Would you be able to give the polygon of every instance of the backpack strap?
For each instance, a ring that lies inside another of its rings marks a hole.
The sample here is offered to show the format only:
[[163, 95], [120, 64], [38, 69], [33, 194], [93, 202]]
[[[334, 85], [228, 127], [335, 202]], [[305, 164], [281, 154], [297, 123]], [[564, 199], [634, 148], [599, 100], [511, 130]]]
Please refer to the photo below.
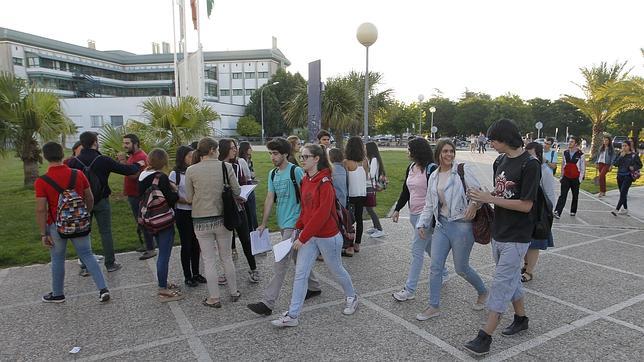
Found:
[[457, 172], [459, 176], [462, 183], [464, 192], [467, 193], [466, 191], [467, 189], [466, 184], [464, 178], [464, 163], [459, 163], [457, 166]]
[[224, 161], [221, 161], [223, 176], [224, 187], [225, 186], [229, 186], [229, 182], [228, 177], [227, 168]]
[[292, 165], [290, 171], [290, 177], [293, 185], [295, 189], [296, 199], [296, 200], [299, 205], [300, 201], [300, 191], [299, 186], [296, 179], [295, 174], [295, 170], [296, 166], [294, 165]]
[[40, 177], [40, 178], [56, 190], [59, 194], [64, 192], [64, 190], [52, 179], [47, 175], [46, 174], [41, 176]]
[[438, 167], [439, 166], [434, 163], [431, 163], [427, 165], [426, 170], [426, 177], [428, 181], [430, 177], [430, 176]]
[[77, 176], [77, 170], [73, 169], [71, 171], [71, 175], [68, 188], [69, 190], [73, 190], [75, 188]]

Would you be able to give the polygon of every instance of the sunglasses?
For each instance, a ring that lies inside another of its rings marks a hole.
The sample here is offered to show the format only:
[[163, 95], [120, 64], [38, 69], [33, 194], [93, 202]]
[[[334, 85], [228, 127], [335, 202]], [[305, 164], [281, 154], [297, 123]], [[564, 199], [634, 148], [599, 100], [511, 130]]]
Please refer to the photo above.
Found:
[[314, 155], [304, 154], [300, 154], [300, 160], [305, 161], [312, 157], [314, 157]]

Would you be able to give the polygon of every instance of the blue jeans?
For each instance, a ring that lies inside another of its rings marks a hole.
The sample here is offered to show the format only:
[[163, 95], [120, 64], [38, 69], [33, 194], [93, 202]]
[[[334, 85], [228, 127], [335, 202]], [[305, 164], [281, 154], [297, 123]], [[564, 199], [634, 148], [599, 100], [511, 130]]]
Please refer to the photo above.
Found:
[[153, 235], [140, 225], [138, 223], [139, 206], [140, 198], [136, 197], [128, 196], [128, 202], [134, 217], [135, 223], [137, 226], [137, 232], [140, 242], [142, 234], [145, 242], [146, 250], [150, 251], [154, 250], [154, 240]]
[[[115, 256], [112, 232], [112, 222], [111, 205], [108, 198], [103, 198], [93, 205], [92, 215], [96, 220], [97, 222], [102, 244], [105, 266], [110, 267], [114, 265], [115, 261]], [[82, 269], [86, 268], [84, 264], [80, 264]]]
[[469, 266], [469, 262], [470, 254], [474, 243], [474, 239], [471, 222], [453, 221], [448, 221], [446, 218], [440, 217], [433, 234], [431, 246], [433, 256], [431, 260], [429, 289], [430, 293], [429, 300], [429, 304], [435, 308], [439, 307], [442, 282], [442, 275], [441, 270], [444, 269], [446, 260], [451, 249], [456, 273], [470, 283], [476, 290], [479, 295], [487, 294], [487, 290], [483, 281], [475, 270]]
[[50, 249], [52, 277], [52, 292], [53, 296], [57, 296], [64, 295], [65, 258], [66, 252], [67, 240], [71, 241], [80, 259], [86, 266], [96, 285], [99, 290], [106, 288], [106, 283], [102, 272], [93, 254], [91, 247], [91, 241], [89, 235], [81, 237], [69, 239], [62, 239], [58, 233], [55, 225], [51, 224], [48, 229], [54, 243], [53, 247]]
[[492, 238], [491, 244], [492, 246], [492, 254], [496, 265], [494, 279], [491, 286], [487, 306], [488, 310], [499, 313], [504, 313], [509, 303], [522, 299], [524, 296], [521, 279], [521, 269], [524, 263], [524, 258], [529, 247], [529, 243], [503, 242], [498, 242]]
[[158, 286], [163, 289], [167, 288], [167, 282], [169, 262], [174, 241], [174, 225], [158, 232], [156, 235], [158, 245], [157, 270]]
[[328, 269], [332, 272], [336, 279], [342, 287], [346, 297], [352, 297], [356, 295], [352, 282], [351, 277], [343, 266], [341, 258], [341, 251], [343, 243], [342, 235], [339, 233], [334, 236], [329, 238], [324, 238], [312, 237], [298, 250], [292, 296], [288, 315], [294, 318], [298, 317], [305, 299], [308, 284], [309, 276], [318, 255], [321, 254]]
[[[433, 229], [429, 228], [425, 229], [425, 239], [421, 238], [416, 227], [420, 214], [410, 214], [409, 219], [412, 226], [412, 244], [410, 268], [407, 280], [405, 286], [406, 290], [411, 293], [415, 293], [419, 277], [423, 266], [424, 254], [426, 252], [428, 256], [431, 256], [431, 243]], [[448, 277], [448, 272], [447, 268], [443, 268], [443, 277]]]

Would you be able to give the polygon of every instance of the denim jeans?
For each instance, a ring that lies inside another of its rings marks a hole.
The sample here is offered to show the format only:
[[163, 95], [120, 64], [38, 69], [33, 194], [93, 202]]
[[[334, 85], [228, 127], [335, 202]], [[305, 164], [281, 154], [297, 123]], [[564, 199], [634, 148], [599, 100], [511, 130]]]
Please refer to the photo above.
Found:
[[[410, 214], [409, 219], [412, 226], [412, 244], [410, 269], [405, 286], [406, 290], [411, 293], [415, 293], [420, 274], [423, 266], [424, 257], [424, 253], [431, 257], [431, 243], [433, 229], [429, 228], [425, 229], [425, 239], [421, 238], [416, 227], [420, 214]], [[448, 277], [448, 271], [445, 266], [443, 269], [443, 277]]]
[[[95, 217], [98, 225], [102, 246], [104, 258], [104, 263], [106, 267], [112, 266], [115, 262], [114, 246], [112, 234], [112, 222], [111, 205], [108, 198], [104, 198], [94, 205], [92, 212], [92, 216]], [[81, 268], [85, 270], [86, 266], [81, 261]]]
[[440, 217], [433, 234], [431, 244], [432, 254], [430, 270], [429, 294], [429, 304], [435, 308], [439, 307], [442, 282], [443, 276], [441, 272], [445, 267], [445, 263], [451, 249], [456, 273], [470, 283], [476, 290], [479, 295], [487, 294], [487, 290], [483, 281], [475, 270], [469, 266], [469, 262], [470, 254], [474, 243], [474, 239], [471, 222], [453, 221], [448, 221], [446, 218]]
[[504, 313], [509, 303], [523, 298], [524, 294], [522, 287], [521, 276], [521, 269], [524, 263], [524, 259], [530, 243], [502, 242], [498, 242], [492, 238], [492, 254], [496, 265], [494, 278], [490, 290], [490, 295], [488, 299], [487, 306], [488, 310], [499, 313]]
[[342, 286], [344, 293], [346, 297], [352, 297], [356, 295], [351, 278], [342, 263], [341, 256], [341, 252], [343, 241], [342, 235], [339, 233], [334, 236], [329, 238], [323, 238], [313, 237], [306, 242], [298, 251], [292, 296], [288, 315], [294, 318], [298, 317], [305, 299], [309, 277], [311, 271], [318, 255], [321, 254], [327, 267], [333, 274], [338, 283]]
[[167, 282], [169, 262], [174, 241], [174, 232], [175, 234], [174, 225], [158, 232], [156, 235], [158, 245], [157, 270], [158, 286], [163, 289], [167, 288]]
[[154, 250], [154, 239], [152, 234], [148, 232], [145, 228], [138, 224], [139, 205], [140, 199], [139, 197], [128, 196], [128, 202], [132, 211], [135, 222], [137, 226], [137, 232], [140, 242], [142, 234], [145, 242], [146, 250], [150, 251]]
[[57, 296], [64, 295], [65, 258], [66, 252], [67, 240], [71, 241], [81, 261], [85, 264], [99, 291], [100, 290], [107, 287], [103, 274], [93, 254], [91, 247], [91, 241], [89, 235], [81, 237], [69, 239], [62, 239], [58, 233], [55, 225], [51, 224], [48, 229], [54, 243], [53, 247], [50, 249], [52, 277], [52, 292], [53, 296]]

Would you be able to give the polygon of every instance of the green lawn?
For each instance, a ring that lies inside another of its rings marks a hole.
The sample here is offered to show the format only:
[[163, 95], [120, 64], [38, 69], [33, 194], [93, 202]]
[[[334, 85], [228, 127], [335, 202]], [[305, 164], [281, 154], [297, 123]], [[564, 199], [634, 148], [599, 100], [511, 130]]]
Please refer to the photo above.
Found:
[[[41, 246], [34, 215], [35, 201], [33, 190], [25, 190], [22, 186], [23, 178], [22, 163], [11, 155], [0, 159], [0, 198], [4, 207], [0, 208], [0, 267], [49, 262], [48, 250]], [[135, 250], [139, 245], [135, 231], [135, 223], [125, 197], [122, 197], [123, 177], [114, 173], [110, 178], [110, 186], [113, 192], [111, 199], [115, 248], [117, 252]], [[382, 153], [390, 182], [390, 188], [378, 194], [377, 213], [384, 217], [398, 197], [405, 169], [402, 165], [407, 165], [406, 152], [388, 151]], [[273, 167], [267, 152], [255, 152], [254, 157], [254, 166], [259, 183], [256, 189], [258, 218], [260, 222], [267, 188], [268, 171]], [[93, 249], [100, 254], [102, 250], [99, 236], [92, 239]], [[269, 229], [273, 231], [278, 230], [274, 211], [269, 220]], [[73, 247], [68, 247], [68, 257], [75, 257]], [[41, 174], [46, 171], [46, 166], [41, 164]], [[99, 230], [95, 223], [92, 230]], [[180, 243], [177, 235], [175, 243]]]

